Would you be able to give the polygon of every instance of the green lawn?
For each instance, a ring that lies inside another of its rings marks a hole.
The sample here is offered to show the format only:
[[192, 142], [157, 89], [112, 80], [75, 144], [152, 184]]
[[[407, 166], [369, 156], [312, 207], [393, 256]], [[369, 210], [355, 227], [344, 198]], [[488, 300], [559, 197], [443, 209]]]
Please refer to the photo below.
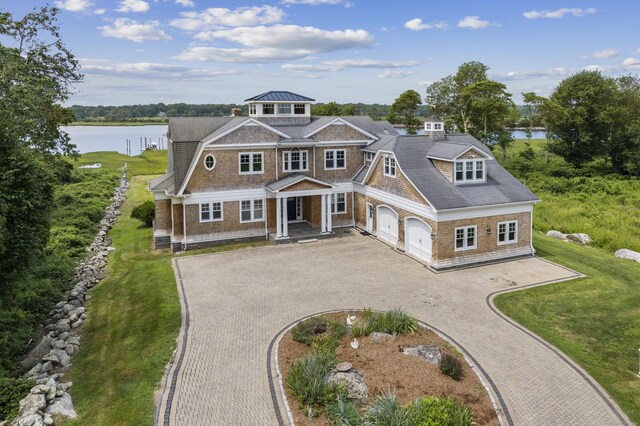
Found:
[[634, 422], [640, 423], [640, 380], [636, 375], [638, 371], [638, 350], [640, 346], [640, 264], [632, 261], [619, 259], [602, 249], [575, 245], [536, 234], [533, 241], [538, 255], [586, 274], [586, 278], [500, 295], [495, 299], [496, 306], [506, 314], [560, 349], [590, 373], [607, 391]]
[[103, 168], [114, 170], [120, 170], [126, 161], [129, 176], [160, 174], [165, 173], [167, 165], [167, 150], [159, 150], [157, 151], [144, 151], [141, 155], [131, 156], [112, 151], [94, 152], [82, 154], [77, 160], [70, 160], [76, 167], [89, 164], [101, 163]]

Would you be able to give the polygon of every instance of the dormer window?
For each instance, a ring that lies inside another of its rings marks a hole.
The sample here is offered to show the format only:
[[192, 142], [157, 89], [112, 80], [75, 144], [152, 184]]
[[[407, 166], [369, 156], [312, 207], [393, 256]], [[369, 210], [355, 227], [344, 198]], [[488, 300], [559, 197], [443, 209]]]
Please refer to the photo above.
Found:
[[396, 177], [396, 163], [394, 158], [390, 156], [385, 156], [384, 159], [384, 175], [387, 176], [392, 177]]
[[291, 104], [278, 104], [278, 115], [290, 115], [291, 113], [292, 107], [291, 109]]
[[249, 114], [252, 115], [256, 115], [257, 113], [257, 109], [256, 104], [250, 104], [249, 107]]
[[305, 104], [294, 104], [294, 114], [297, 115], [303, 115], [306, 113], [306, 109]]
[[262, 109], [262, 114], [265, 115], [274, 115], [275, 113], [275, 105], [273, 104], [263, 104]]
[[432, 123], [427, 123], [429, 122], [425, 123], [425, 130], [431, 130], [432, 128]]
[[464, 183], [465, 182], [485, 182], [484, 167], [484, 160], [462, 160], [460, 161], [456, 161], [455, 166], [455, 181]]
[[442, 123], [433, 123], [434, 130], [442, 130]]

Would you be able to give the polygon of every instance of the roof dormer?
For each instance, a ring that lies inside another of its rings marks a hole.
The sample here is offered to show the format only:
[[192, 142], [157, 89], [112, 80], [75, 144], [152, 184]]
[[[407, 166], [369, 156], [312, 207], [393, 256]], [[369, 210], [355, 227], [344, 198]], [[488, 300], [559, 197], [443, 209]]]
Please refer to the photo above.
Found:
[[445, 137], [445, 133], [444, 120], [437, 116], [430, 116], [425, 120], [424, 125], [425, 135], [430, 137], [435, 140], [443, 140]]
[[305, 125], [310, 123], [311, 117], [311, 103], [316, 100], [287, 91], [270, 91], [244, 100], [248, 103], [249, 109], [249, 116], [259, 119], [270, 125]]

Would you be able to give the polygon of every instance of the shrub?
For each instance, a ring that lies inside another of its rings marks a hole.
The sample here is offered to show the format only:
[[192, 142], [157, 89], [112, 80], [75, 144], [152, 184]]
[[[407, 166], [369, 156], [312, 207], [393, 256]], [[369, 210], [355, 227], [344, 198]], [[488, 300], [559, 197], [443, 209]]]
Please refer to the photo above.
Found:
[[467, 407], [448, 398], [439, 399], [434, 397], [424, 397], [411, 404], [408, 409], [411, 424], [415, 426], [470, 426], [472, 423], [472, 415]]
[[460, 380], [461, 376], [462, 378], [463, 370], [462, 365], [458, 357], [451, 353], [446, 351], [441, 351], [441, 359], [439, 367], [442, 372], [455, 380]]
[[337, 341], [340, 338], [346, 334], [346, 326], [336, 321], [331, 321], [321, 316], [317, 316], [305, 320], [297, 324], [292, 330], [292, 337], [294, 341], [304, 343], [310, 346], [316, 340], [322, 335], [328, 331], [330, 338]]
[[334, 386], [329, 386], [325, 383], [325, 379], [330, 370], [335, 366], [337, 361], [335, 351], [325, 350], [313, 351], [304, 357], [294, 362], [287, 379], [287, 384], [293, 395], [297, 396], [300, 405], [321, 405], [336, 397], [339, 392]]
[[397, 400], [395, 394], [391, 393], [390, 394], [377, 396], [366, 412], [364, 424], [368, 426], [411, 426], [408, 409], [400, 404]]
[[137, 206], [132, 209], [131, 218], [137, 219], [143, 222], [147, 226], [152, 226], [153, 221], [155, 216], [155, 207], [153, 201], [145, 201], [145, 202]]
[[364, 335], [368, 335], [374, 332], [379, 332], [391, 334], [409, 334], [415, 332], [418, 328], [417, 320], [401, 309], [397, 308], [386, 312], [376, 312], [369, 308], [366, 308], [363, 313], [362, 323], [352, 326], [352, 336], [357, 337]]
[[34, 383], [24, 379], [4, 378], [0, 377], [0, 419], [11, 420], [18, 412], [19, 406], [19, 402], [29, 391], [34, 384]]
[[356, 404], [350, 401], [347, 401], [343, 398], [338, 398], [326, 405], [326, 409], [327, 417], [330, 424], [341, 426], [356, 426], [361, 424], [361, 417]]

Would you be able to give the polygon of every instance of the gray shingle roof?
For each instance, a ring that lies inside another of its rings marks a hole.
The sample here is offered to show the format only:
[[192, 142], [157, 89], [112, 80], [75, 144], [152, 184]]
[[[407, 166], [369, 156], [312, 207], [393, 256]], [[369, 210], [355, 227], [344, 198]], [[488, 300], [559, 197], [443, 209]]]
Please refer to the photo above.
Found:
[[353, 181], [357, 183], [363, 183], [363, 181], [371, 165], [367, 164], [362, 167], [356, 174], [353, 178]]
[[316, 178], [312, 178], [308, 176], [301, 173], [294, 173], [278, 180], [272, 182], [265, 186], [266, 189], [273, 192], [278, 191], [289, 186], [302, 181], [309, 179], [321, 182], [329, 187], [333, 187], [334, 185], [330, 183], [320, 179]]
[[166, 173], [166, 174], [151, 180], [149, 182], [148, 186], [150, 191], [161, 190], [167, 190], [173, 187], [174, 183], [174, 178], [173, 173]]
[[[486, 160], [487, 172], [487, 183], [475, 184], [456, 185], [448, 181], [436, 168], [430, 160], [426, 158], [427, 152], [432, 149], [433, 145], [442, 142], [434, 142], [431, 138], [423, 136], [398, 136], [393, 150], [400, 167], [417, 188], [429, 201], [436, 210], [441, 210], [497, 204], [531, 201], [538, 201], [537, 197], [493, 159]], [[470, 135], [456, 135], [446, 138], [451, 142], [467, 143], [472, 140], [475, 148], [490, 155], [489, 149]]]
[[181, 188], [185, 177], [192, 162], [195, 154], [200, 146], [200, 142], [182, 142], [180, 143], [174, 143], [173, 147], [174, 165], [173, 163], [174, 182], [175, 188]]
[[270, 91], [255, 96], [244, 100], [247, 101], [272, 101], [276, 102], [280, 101], [285, 102], [289, 101], [292, 102], [312, 102], [316, 100], [294, 93], [287, 91]]
[[[441, 141], [432, 145], [434, 146], [426, 153], [428, 158], [432, 158], [448, 160], [452, 161], [471, 148], [475, 148], [473, 144], [462, 142], [453, 142]], [[481, 152], [486, 155], [486, 152], [482, 151]]]
[[383, 150], [392, 151], [397, 139], [397, 135], [382, 135], [379, 140], [375, 141], [363, 148], [364, 150], [369, 151], [374, 151]]

